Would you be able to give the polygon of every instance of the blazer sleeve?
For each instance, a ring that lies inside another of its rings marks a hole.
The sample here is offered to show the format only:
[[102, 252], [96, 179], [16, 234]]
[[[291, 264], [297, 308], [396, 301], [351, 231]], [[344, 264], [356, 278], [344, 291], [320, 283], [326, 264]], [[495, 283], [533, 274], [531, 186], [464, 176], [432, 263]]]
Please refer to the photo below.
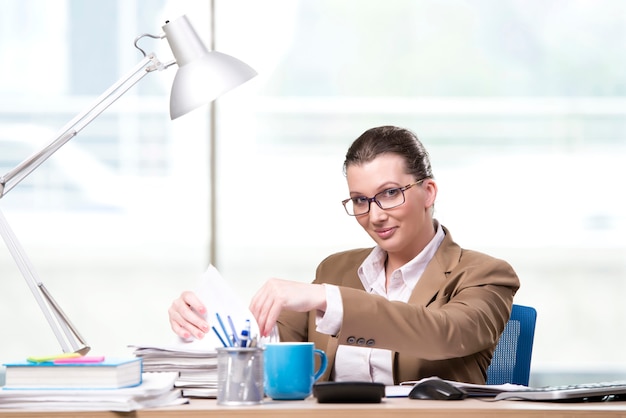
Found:
[[408, 303], [388, 300], [381, 296], [369, 294], [362, 290], [349, 287], [341, 287], [344, 315], [342, 326], [337, 336], [340, 344], [356, 344], [363, 343], [372, 348], [382, 348], [428, 360], [439, 360], [464, 357], [485, 350], [493, 350], [509, 318], [514, 295], [519, 287], [519, 281], [513, 269], [508, 263], [477, 252], [459, 249], [455, 244], [435, 256], [418, 282]]
[[[330, 255], [319, 264], [316, 271], [316, 277], [313, 283], [317, 284], [321, 284], [325, 283], [340, 286], [351, 286], [363, 290], [357, 275], [357, 270], [362, 262], [373, 249], [362, 249], [346, 251]], [[279, 332], [281, 341], [314, 341], [318, 342], [327, 338], [327, 336], [320, 334], [315, 331], [315, 320], [316, 312], [312, 311], [303, 313], [283, 310], [279, 316], [277, 321], [279, 328]]]

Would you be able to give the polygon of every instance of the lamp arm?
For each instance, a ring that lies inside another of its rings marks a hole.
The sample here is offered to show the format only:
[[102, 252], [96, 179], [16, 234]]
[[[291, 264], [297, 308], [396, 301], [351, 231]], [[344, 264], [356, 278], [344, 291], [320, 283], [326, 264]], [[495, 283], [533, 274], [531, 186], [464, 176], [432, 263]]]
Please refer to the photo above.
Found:
[[56, 138], [42, 149], [29, 157], [0, 178], [0, 199], [31, 173], [97, 117], [147, 74], [155, 70], [161, 70], [169, 67], [160, 63], [154, 54], [146, 56], [127, 74], [114, 84], [99, 97], [92, 106], [76, 116], [62, 129]]
[[[189, 71], [178, 72], [175, 78], [170, 99], [170, 117], [174, 119], [208, 101], [212, 101], [220, 95], [255, 76], [256, 72], [246, 64], [228, 55], [213, 51], [209, 52], [191, 25], [185, 15], [171, 22], [167, 21], [163, 27], [164, 33], [160, 35], [143, 34], [135, 39], [135, 45], [143, 55], [143, 59], [127, 74], [114, 84], [99, 97], [93, 105], [70, 121], [49, 144], [23, 161], [0, 178], [0, 199], [35, 170], [132, 87], [150, 72], [167, 69], [175, 64]], [[90, 349], [42, 283], [38, 278], [31, 263], [3, 215], [0, 211], [0, 234], [6, 243], [18, 267], [62, 347], [67, 353], [70, 349], [63, 336], [64, 333], [74, 351], [83, 354]], [[138, 45], [138, 41], [145, 36], [157, 39], [167, 38], [174, 60], [164, 64], [159, 61], [154, 54], [147, 55]], [[205, 76], [217, 79], [216, 86], [206, 84]], [[200, 84], [199, 95], [193, 88], [194, 84]], [[181, 79], [186, 81], [176, 83]], [[180, 90], [186, 91], [181, 95]]]
[[38, 278], [33, 266], [20, 244], [1, 211], [0, 212], [0, 233], [35, 299], [62, 348], [63, 352], [68, 352], [73, 351], [85, 355], [90, 349], [82, 337]]
[[[145, 56], [131, 71], [114, 84], [99, 97], [92, 106], [76, 116], [59, 132], [58, 136], [42, 149], [26, 159], [0, 178], [0, 199], [43, 163], [124, 94], [141, 79], [150, 72], [167, 68], [172, 64], [165, 65], [159, 62], [154, 53]], [[90, 349], [64, 312], [38, 277], [33, 266], [1, 211], [0, 212], [0, 235], [4, 240], [20, 271], [64, 352], [73, 351], [85, 355]]]

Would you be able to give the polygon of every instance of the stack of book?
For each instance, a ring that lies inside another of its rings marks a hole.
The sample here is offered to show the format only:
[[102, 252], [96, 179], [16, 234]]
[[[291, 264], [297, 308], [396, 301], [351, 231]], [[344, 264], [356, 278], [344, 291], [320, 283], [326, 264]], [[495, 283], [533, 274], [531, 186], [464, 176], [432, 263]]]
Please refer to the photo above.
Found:
[[177, 376], [173, 385], [182, 391], [182, 396], [187, 397], [216, 398], [217, 394], [217, 353], [215, 349], [195, 349], [182, 345], [173, 345], [169, 346], [133, 346], [135, 355], [142, 360], [145, 372], [176, 372]]
[[93, 356], [61, 357], [42, 360], [28, 360], [5, 363], [5, 383], [0, 392], [0, 408], [85, 410], [90, 411], [117, 411], [126, 412], [149, 407], [176, 405], [187, 402], [180, 390], [174, 387], [174, 383], [178, 376], [178, 373], [143, 373], [141, 358], [109, 358]]

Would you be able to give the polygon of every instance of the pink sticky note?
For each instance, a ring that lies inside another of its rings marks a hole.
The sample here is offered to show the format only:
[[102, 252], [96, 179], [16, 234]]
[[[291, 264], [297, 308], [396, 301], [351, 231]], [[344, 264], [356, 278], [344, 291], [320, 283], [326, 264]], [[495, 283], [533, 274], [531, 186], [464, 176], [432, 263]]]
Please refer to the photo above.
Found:
[[100, 363], [104, 361], [104, 356], [80, 356], [82, 357], [59, 358], [54, 360], [54, 364], [71, 364], [92, 363]]

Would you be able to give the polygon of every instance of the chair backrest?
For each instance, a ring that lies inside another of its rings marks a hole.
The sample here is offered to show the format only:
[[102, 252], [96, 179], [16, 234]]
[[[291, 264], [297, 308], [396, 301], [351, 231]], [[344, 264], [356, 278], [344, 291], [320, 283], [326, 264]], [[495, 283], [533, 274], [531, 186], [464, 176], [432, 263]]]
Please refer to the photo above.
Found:
[[537, 311], [532, 307], [517, 305], [513, 305], [510, 318], [501, 336], [493, 356], [492, 361], [487, 371], [487, 384], [501, 384], [510, 383], [524, 385], [529, 385], [530, 369]]

